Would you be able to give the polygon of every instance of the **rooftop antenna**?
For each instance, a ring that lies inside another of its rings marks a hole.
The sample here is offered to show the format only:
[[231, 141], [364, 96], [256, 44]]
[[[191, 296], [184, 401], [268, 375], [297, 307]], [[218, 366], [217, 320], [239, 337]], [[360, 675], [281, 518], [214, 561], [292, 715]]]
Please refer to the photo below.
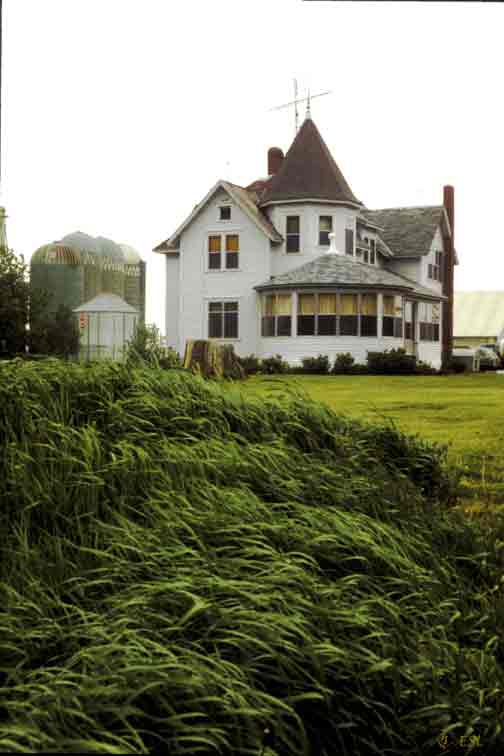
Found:
[[294, 78], [294, 95], [295, 99], [292, 101], [283, 105], [275, 107], [269, 109], [269, 112], [294, 105], [295, 119], [295, 135], [297, 134], [299, 127], [299, 122], [298, 103], [307, 102], [307, 108], [306, 117], [311, 119], [310, 108], [311, 99], [332, 93], [331, 91], [327, 91], [314, 95], [310, 95], [310, 91], [308, 90], [308, 98], [297, 99], [298, 91], [297, 80]]

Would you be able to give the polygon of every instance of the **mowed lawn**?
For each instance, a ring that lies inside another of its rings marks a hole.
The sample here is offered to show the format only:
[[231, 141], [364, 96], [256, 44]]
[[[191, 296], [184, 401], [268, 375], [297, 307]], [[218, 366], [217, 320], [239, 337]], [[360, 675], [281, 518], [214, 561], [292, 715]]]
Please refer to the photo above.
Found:
[[477, 512], [504, 508], [504, 374], [483, 373], [446, 376], [314, 376], [307, 375], [271, 376], [255, 376], [242, 383], [230, 385], [229, 391], [239, 391], [244, 396], [276, 397], [293, 389], [305, 392], [309, 397], [327, 404], [336, 411], [368, 421], [391, 419], [403, 430], [449, 446], [449, 460], [465, 469], [462, 484], [463, 506], [469, 511]]

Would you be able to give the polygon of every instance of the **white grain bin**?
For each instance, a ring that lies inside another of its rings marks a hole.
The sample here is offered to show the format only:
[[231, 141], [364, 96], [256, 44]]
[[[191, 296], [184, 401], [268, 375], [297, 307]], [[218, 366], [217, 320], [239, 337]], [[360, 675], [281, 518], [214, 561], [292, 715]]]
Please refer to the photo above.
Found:
[[73, 310], [77, 318], [81, 337], [80, 341], [79, 358], [83, 360], [105, 359], [122, 360], [128, 342], [134, 337], [134, 333], [140, 317], [139, 311], [130, 305], [119, 296], [109, 292], [103, 292]]

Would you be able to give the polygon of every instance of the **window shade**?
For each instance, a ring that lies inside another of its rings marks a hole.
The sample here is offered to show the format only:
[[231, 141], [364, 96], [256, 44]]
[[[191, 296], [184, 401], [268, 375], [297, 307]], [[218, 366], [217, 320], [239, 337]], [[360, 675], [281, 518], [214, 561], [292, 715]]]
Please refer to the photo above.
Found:
[[366, 294], [362, 295], [361, 302], [361, 314], [366, 315], [377, 315], [377, 298], [375, 294]]
[[346, 315], [358, 315], [358, 304], [357, 295], [351, 294], [342, 294], [341, 297], [341, 314]]
[[336, 314], [337, 310], [337, 301], [336, 294], [319, 294], [319, 314]]
[[311, 294], [305, 294], [299, 296], [298, 309], [298, 314], [303, 315], [315, 315], [315, 296]]

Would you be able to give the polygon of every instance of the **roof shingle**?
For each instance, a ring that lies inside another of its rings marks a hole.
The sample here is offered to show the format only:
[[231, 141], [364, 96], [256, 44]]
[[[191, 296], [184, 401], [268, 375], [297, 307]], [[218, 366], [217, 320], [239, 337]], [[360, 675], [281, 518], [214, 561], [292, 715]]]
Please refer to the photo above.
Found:
[[318, 286], [369, 287], [402, 289], [408, 290], [412, 293], [439, 300], [445, 298], [434, 291], [420, 285], [401, 275], [393, 273], [388, 270], [359, 262], [349, 256], [337, 254], [324, 254], [314, 260], [284, 274], [274, 277], [268, 281], [255, 287], [258, 291], [280, 287]]
[[356, 198], [340, 170], [311, 118], [306, 118], [287, 153], [277, 174], [268, 182], [261, 199], [261, 205], [289, 200], [299, 200], [314, 199], [322, 201], [334, 201], [362, 205]]
[[438, 206], [394, 208], [375, 210], [365, 210], [360, 212], [364, 217], [383, 229], [380, 235], [393, 253], [395, 257], [416, 257], [425, 255], [429, 253], [436, 230], [443, 221], [444, 209], [442, 205]]

